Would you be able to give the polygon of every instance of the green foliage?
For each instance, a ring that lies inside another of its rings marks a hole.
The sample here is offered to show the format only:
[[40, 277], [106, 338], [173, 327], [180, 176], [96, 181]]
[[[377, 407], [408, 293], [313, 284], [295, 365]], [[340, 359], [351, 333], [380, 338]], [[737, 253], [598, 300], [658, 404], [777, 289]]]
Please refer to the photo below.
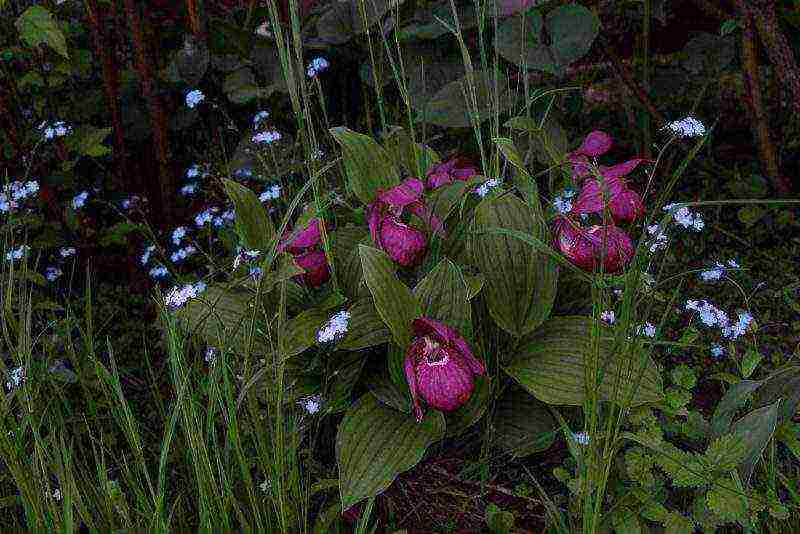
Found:
[[249, 249], [265, 252], [269, 251], [275, 232], [271, 221], [263, 206], [256, 195], [249, 189], [229, 179], [223, 179], [224, 189], [236, 207], [236, 224], [237, 232], [245, 247]]
[[66, 39], [56, 20], [48, 10], [41, 6], [31, 6], [16, 20], [16, 26], [22, 40], [30, 47], [35, 47], [41, 44], [46, 44], [59, 54], [65, 58], [70, 58], [67, 49]]
[[342, 149], [345, 168], [349, 187], [358, 198], [365, 204], [371, 203], [376, 197], [379, 190], [387, 190], [401, 181], [395, 164], [390, 158], [386, 150], [370, 137], [352, 131], [344, 127], [337, 127], [330, 130], [331, 135], [338, 142]]
[[338, 430], [336, 442], [336, 453], [340, 479], [341, 506], [344, 511], [366, 498], [373, 497], [386, 489], [396, 476], [417, 464], [428, 447], [443, 437], [445, 427], [444, 418], [440, 412], [430, 411], [421, 424], [417, 424], [413, 417], [380, 405], [372, 395], [365, 395], [347, 413]]

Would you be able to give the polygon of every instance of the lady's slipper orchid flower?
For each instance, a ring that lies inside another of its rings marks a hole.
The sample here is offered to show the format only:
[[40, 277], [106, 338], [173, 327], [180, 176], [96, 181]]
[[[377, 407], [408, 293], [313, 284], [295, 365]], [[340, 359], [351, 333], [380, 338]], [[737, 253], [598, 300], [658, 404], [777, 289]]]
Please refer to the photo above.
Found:
[[645, 213], [645, 209], [641, 198], [637, 193], [630, 189], [618, 178], [604, 178], [604, 184], [597, 180], [588, 180], [584, 185], [578, 198], [573, 207], [573, 212], [580, 215], [594, 213], [602, 213], [604, 208], [604, 199], [615, 222], [632, 222]]
[[431, 189], [433, 189], [459, 181], [466, 181], [479, 174], [479, 169], [475, 166], [466, 158], [459, 156], [437, 164], [432, 167], [427, 173], [427, 186]]
[[584, 270], [591, 272], [596, 270], [602, 265], [605, 272], [610, 273], [616, 273], [622, 270], [632, 259], [634, 255], [634, 248], [630, 237], [621, 229], [613, 225], [600, 226], [596, 225], [586, 228], [579, 227], [575, 221], [567, 217], [559, 217], [554, 227], [555, 245], [572, 263]]
[[475, 388], [474, 375], [486, 376], [485, 365], [475, 358], [469, 346], [456, 330], [430, 318], [423, 317], [413, 320], [412, 329], [415, 337], [406, 353], [404, 368], [411, 394], [416, 421], [422, 421], [423, 415], [419, 400], [420, 396], [433, 408], [447, 412], [453, 411], [464, 405], [469, 399]]
[[401, 221], [401, 217], [406, 209], [419, 217], [435, 231], [442, 233], [443, 229], [441, 222], [422, 202], [423, 182], [415, 178], [411, 178], [396, 186], [379, 194], [377, 200], [367, 207], [367, 218], [373, 242], [388, 254], [392, 260], [405, 267], [415, 267], [421, 263], [427, 251], [428, 242], [425, 233]]
[[320, 220], [314, 217], [305, 228], [292, 237], [291, 235], [285, 237], [278, 247], [278, 252], [287, 252], [292, 255], [298, 266], [304, 269], [305, 273], [296, 277], [301, 282], [311, 287], [319, 287], [330, 279], [330, 270], [325, 253], [319, 246], [321, 242]]

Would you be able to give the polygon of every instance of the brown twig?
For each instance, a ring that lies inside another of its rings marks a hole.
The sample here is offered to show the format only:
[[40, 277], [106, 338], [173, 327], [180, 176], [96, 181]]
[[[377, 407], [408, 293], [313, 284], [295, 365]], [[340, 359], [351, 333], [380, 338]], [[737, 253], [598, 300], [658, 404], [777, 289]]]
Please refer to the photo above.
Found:
[[768, 119], [763, 101], [755, 35], [753, 16], [750, 9], [743, 0], [736, 0], [743, 24], [742, 43], [743, 76], [746, 106], [750, 114], [758, 149], [759, 156], [763, 170], [778, 193], [784, 195], [791, 191], [791, 187], [786, 178], [780, 175], [777, 152], [771, 138]]

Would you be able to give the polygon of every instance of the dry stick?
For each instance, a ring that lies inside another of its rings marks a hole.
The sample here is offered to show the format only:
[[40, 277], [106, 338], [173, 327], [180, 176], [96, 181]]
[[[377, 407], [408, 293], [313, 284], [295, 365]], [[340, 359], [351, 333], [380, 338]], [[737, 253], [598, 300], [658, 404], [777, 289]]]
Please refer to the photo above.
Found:
[[452, 482], [483, 489], [487, 489], [493, 492], [502, 494], [519, 499], [528, 501], [542, 506], [545, 504], [540, 500], [525, 496], [521, 496], [502, 486], [486, 483], [476, 482], [462, 479], [452, 474], [445, 469], [437, 466], [430, 467], [430, 470], [445, 477]]
[[136, 69], [139, 75], [143, 95], [147, 101], [150, 114], [150, 120], [154, 138], [157, 159], [158, 161], [161, 208], [168, 217], [172, 211], [168, 208], [175, 189], [168, 164], [166, 126], [166, 118], [159, 98], [156, 92], [155, 85], [148, 60], [141, 19], [137, 5], [133, 0], [124, 0], [125, 11], [131, 26], [133, 37], [136, 60]]
[[[121, 190], [125, 190], [127, 185], [123, 177], [124, 169], [126, 169], [126, 154], [119, 95], [119, 79], [114, 58], [114, 47], [107, 46], [105, 36], [100, 29], [106, 27], [105, 23], [101, 24], [96, 0], [86, 0], [87, 14], [89, 19], [95, 53], [100, 59], [102, 64], [104, 96], [111, 114], [114, 143], [113, 157], [114, 161], [114, 174], [117, 185]], [[112, 6], [115, 6], [115, 0], [112, 0]]]
[[760, 161], [763, 168], [773, 186], [780, 195], [790, 194], [791, 188], [786, 178], [780, 175], [776, 148], [772, 142], [767, 115], [764, 107], [761, 88], [753, 18], [752, 13], [743, 0], [737, 0], [737, 5], [739, 9], [744, 27], [742, 33], [742, 45], [743, 77], [745, 92], [745, 99], [755, 131]]

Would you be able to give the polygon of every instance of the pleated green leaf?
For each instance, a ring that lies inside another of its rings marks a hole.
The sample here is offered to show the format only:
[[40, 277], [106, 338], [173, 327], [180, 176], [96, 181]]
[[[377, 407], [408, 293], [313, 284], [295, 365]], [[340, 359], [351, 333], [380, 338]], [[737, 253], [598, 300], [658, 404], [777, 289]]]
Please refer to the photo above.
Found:
[[342, 512], [364, 499], [376, 496], [385, 490], [399, 474], [410, 469], [420, 461], [429, 446], [443, 437], [445, 429], [444, 418], [440, 412], [431, 409], [422, 422], [418, 424], [412, 415], [399, 412], [387, 406], [382, 406], [373, 395], [368, 394], [361, 397], [346, 414], [339, 427], [336, 440], [336, 452], [339, 474]]
[[316, 341], [316, 337], [319, 330], [330, 317], [332, 314], [329, 310], [315, 309], [307, 310], [288, 320], [283, 326], [282, 331], [284, 337], [283, 344], [283, 357], [290, 357], [301, 353], [313, 345]]
[[[524, 339], [522, 347], [504, 370], [530, 393], [547, 404], [581, 406], [587, 395], [587, 366], [592, 365], [593, 353], [591, 336], [592, 320], [587, 317], [556, 317], [546, 322], [533, 334]], [[601, 332], [597, 365], [601, 372], [597, 373], [600, 398], [620, 402], [630, 400], [631, 406], [663, 401], [662, 383], [658, 367], [649, 356], [612, 353], [612, 340]]]
[[337, 346], [342, 350], [358, 350], [392, 341], [391, 333], [377, 311], [371, 297], [365, 297], [354, 303], [349, 309], [350, 317], [347, 334]]
[[536, 399], [523, 389], [518, 387], [511, 387], [498, 399], [495, 409], [493, 422], [495, 434], [498, 444], [516, 457], [523, 457], [549, 448], [552, 444], [558, 431], [558, 425], [545, 404]]
[[444, 258], [439, 263], [428, 275], [419, 282], [414, 290], [414, 295], [422, 307], [422, 315], [439, 321], [455, 329], [465, 337], [471, 337], [471, 308], [469, 302], [469, 291], [463, 276], [458, 267], [450, 259]]
[[416, 318], [421, 316], [421, 307], [409, 288], [400, 281], [395, 274], [394, 264], [385, 252], [365, 245], [359, 245], [359, 252], [366, 283], [372, 295], [376, 310], [390, 330], [395, 341], [400, 347], [404, 348], [411, 342], [411, 322]]
[[379, 189], [389, 189], [400, 182], [400, 176], [398, 170], [386, 150], [370, 137], [353, 131], [343, 127], [336, 127], [329, 130], [331, 134], [342, 148], [344, 164], [349, 187], [363, 203], [368, 204], [375, 200]]
[[[557, 268], [552, 258], [534, 249], [521, 241], [506, 235], [483, 233], [475, 233], [471, 242], [471, 256], [484, 278], [483, 295], [487, 302], [491, 316], [500, 327], [513, 335], [520, 337], [531, 332], [544, 322], [551, 312], [557, 289]], [[536, 210], [511, 194], [500, 197], [486, 199], [476, 207], [474, 218], [474, 230], [493, 228], [509, 229], [534, 235], [541, 240], [547, 233], [541, 218], [536, 218]]]
[[227, 194], [234, 204], [236, 215], [236, 230], [245, 247], [252, 250], [260, 250], [264, 253], [268, 250], [275, 235], [275, 231], [268, 214], [256, 195], [249, 189], [231, 180], [223, 178], [223, 183]]
[[363, 273], [357, 245], [369, 238], [369, 233], [364, 227], [344, 226], [331, 233], [331, 251], [337, 278], [344, 292], [349, 298], [354, 299], [359, 295], [359, 287], [363, 280]]

